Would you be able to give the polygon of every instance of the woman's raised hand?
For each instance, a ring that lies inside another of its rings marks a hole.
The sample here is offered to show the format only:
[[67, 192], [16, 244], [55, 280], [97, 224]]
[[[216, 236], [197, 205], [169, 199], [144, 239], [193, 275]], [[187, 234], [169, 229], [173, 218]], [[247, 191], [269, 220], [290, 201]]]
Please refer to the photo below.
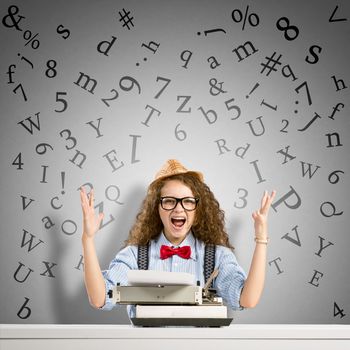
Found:
[[81, 186], [80, 193], [81, 203], [83, 215], [83, 237], [92, 238], [94, 237], [100, 226], [101, 222], [103, 218], [103, 213], [101, 213], [97, 216], [94, 209], [94, 190], [92, 189], [88, 195], [85, 189]]
[[253, 221], [254, 219], [255, 236], [260, 239], [266, 239], [268, 235], [268, 229], [267, 225], [268, 219], [268, 213], [272, 202], [276, 194], [276, 191], [272, 191], [270, 195], [267, 191], [265, 191], [261, 201], [261, 204], [260, 209], [252, 213]]

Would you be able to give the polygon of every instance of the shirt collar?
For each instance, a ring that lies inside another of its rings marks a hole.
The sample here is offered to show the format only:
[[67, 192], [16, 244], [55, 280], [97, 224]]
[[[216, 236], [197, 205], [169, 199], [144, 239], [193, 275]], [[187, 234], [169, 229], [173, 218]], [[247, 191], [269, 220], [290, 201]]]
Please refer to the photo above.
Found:
[[[191, 247], [191, 254], [190, 258], [196, 261], [196, 239], [191, 231], [190, 231], [186, 237], [183, 241], [179, 246], [179, 247], [187, 245]], [[162, 232], [156, 240], [155, 242], [156, 246], [156, 249], [159, 250], [162, 245], [173, 246], [171, 242], [167, 239], [163, 231]]]

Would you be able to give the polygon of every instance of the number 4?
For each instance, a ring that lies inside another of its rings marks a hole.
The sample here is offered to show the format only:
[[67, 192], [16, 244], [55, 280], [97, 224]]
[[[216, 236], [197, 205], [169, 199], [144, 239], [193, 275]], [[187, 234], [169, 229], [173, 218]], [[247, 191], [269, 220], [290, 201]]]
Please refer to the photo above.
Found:
[[12, 165], [13, 165], [17, 166], [17, 170], [23, 170], [23, 167], [22, 167], [24, 163], [22, 162], [22, 158], [21, 151], [17, 156], [12, 163]]
[[343, 309], [340, 309], [336, 302], [334, 302], [334, 309], [333, 314], [334, 312], [334, 317], [339, 316], [337, 315], [341, 315], [341, 319], [342, 318], [345, 316], [346, 316]]

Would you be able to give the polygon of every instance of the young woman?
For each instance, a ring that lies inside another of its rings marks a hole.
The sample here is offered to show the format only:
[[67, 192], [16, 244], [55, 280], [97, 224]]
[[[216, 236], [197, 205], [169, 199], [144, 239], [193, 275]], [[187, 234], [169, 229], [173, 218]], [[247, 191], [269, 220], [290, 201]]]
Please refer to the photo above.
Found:
[[[83, 247], [85, 284], [91, 305], [97, 308], [108, 310], [114, 307], [107, 294], [116, 284], [127, 285], [127, 270], [138, 269], [138, 246], [149, 245], [149, 269], [159, 271], [187, 272], [195, 275], [197, 281], [204, 285], [203, 267], [205, 246], [209, 244], [215, 244], [215, 268], [219, 270], [213, 286], [226, 304], [234, 310], [256, 307], [264, 287], [268, 232], [267, 221], [269, 209], [275, 196], [275, 190], [270, 194], [265, 192], [262, 198], [260, 209], [253, 213], [256, 246], [253, 255], [248, 275], [247, 276], [237, 262], [225, 228], [224, 214], [210, 189], [205, 183], [202, 173], [188, 170], [176, 160], [168, 160], [156, 175], [155, 179], [150, 185], [140, 211], [126, 241], [126, 246], [118, 252], [107, 270], [101, 271], [94, 243], [95, 235], [99, 228], [103, 215], [96, 216], [94, 209], [94, 196], [93, 189], [88, 196], [83, 187], [80, 192], [83, 215], [83, 226], [82, 243]], [[128, 307], [129, 316], [133, 318], [134, 308]]]

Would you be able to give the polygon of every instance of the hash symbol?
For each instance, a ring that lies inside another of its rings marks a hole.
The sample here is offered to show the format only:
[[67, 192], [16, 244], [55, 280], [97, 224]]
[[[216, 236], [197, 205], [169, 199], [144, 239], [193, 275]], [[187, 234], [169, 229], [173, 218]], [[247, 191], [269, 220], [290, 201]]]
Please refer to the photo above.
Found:
[[133, 17], [129, 17], [130, 11], [126, 12], [127, 11], [123, 8], [124, 13], [122, 13], [119, 11], [120, 18], [119, 20], [120, 22], [123, 21], [123, 27], [125, 27], [126, 26], [128, 30], [130, 30], [129, 23], [132, 26], [134, 26], [133, 22], [131, 21], [135, 18]]
[[[278, 64], [278, 65], [282, 64], [279, 61], [282, 56], [283, 55], [279, 55], [279, 56], [276, 61], [274, 58], [274, 57], [276, 53], [275, 51], [271, 57], [264, 57], [267, 59], [267, 63], [261, 63], [261, 64], [264, 68], [262, 69], [260, 73], [262, 73], [266, 70], [264, 69], [269, 69], [265, 76], [268, 76], [271, 72], [272, 71], [276, 71], [278, 70], [274, 67]], [[271, 63], [272, 61], [272, 65]]]

